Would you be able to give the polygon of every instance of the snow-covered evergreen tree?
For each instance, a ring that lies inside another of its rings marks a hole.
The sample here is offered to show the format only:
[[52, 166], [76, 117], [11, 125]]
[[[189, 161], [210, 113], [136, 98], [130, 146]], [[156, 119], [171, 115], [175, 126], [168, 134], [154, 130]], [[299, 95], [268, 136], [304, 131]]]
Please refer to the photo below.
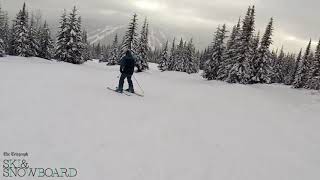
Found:
[[320, 90], [320, 41], [319, 41], [317, 46], [314, 59], [311, 64], [308, 74], [308, 79], [306, 83], [305, 88], [309, 89]]
[[2, 27], [3, 36], [2, 38], [4, 42], [5, 46], [5, 50], [8, 54], [10, 50], [9, 48], [10, 46], [10, 41], [11, 31], [9, 27], [9, 20], [8, 13], [5, 13], [5, 21], [3, 29]]
[[[293, 54], [288, 54], [285, 58], [285, 64], [283, 69], [284, 73], [282, 74], [284, 74], [284, 78], [283, 80], [285, 85], [292, 85], [293, 79], [294, 81], [294, 76], [296, 69], [296, 64], [295, 55]], [[301, 53], [300, 56], [301, 58]]]
[[100, 60], [100, 62], [107, 62], [110, 55], [110, 46], [109, 45], [105, 46], [107, 45], [102, 45], [101, 50], [101, 56], [102, 56]]
[[189, 73], [187, 74], [197, 73], [199, 71], [199, 67], [200, 63], [198, 56], [196, 55], [196, 51], [195, 47], [193, 43], [193, 42], [192, 38], [188, 43], [186, 47], [186, 55], [184, 65], [184, 72]]
[[119, 54], [119, 49], [118, 40], [118, 36], [116, 33], [111, 49], [111, 54], [109, 58], [108, 57], [108, 61], [107, 65], [115, 65], [119, 64], [119, 59], [120, 61]]
[[308, 60], [310, 56], [311, 50], [311, 39], [307, 47], [304, 55], [300, 62], [298, 62], [299, 64], [293, 85], [294, 88], [303, 88], [306, 84], [308, 80], [308, 71], [307, 66]]
[[101, 43], [100, 45], [100, 41], [94, 48], [95, 55], [94, 56], [95, 59], [98, 59], [102, 61], [104, 58], [105, 57], [100, 57], [103, 55], [103, 51], [102, 48], [103, 50]]
[[17, 15], [16, 18], [13, 23], [12, 41], [13, 55], [23, 56], [24, 57], [28, 57], [29, 55], [29, 48], [30, 50], [29, 44], [30, 46], [29, 39], [29, 28], [28, 19], [29, 21], [28, 13], [26, 9], [26, 4], [24, 3], [22, 8]]
[[158, 67], [161, 71], [167, 71], [169, 68], [169, 61], [168, 46], [168, 41], [167, 41], [165, 46], [162, 51]]
[[176, 52], [176, 48], [175, 41], [176, 41], [174, 37], [172, 44], [172, 47], [171, 47], [169, 59], [168, 70], [170, 71], [174, 71], [175, 62]]
[[237, 51], [236, 63], [234, 64], [229, 73], [228, 80], [228, 82], [232, 83], [236, 83], [247, 84], [251, 83], [251, 79], [253, 76], [253, 60], [250, 55], [250, 46], [255, 27], [255, 8], [253, 5], [252, 9], [250, 6], [249, 8], [246, 15], [245, 20], [244, 18], [238, 46]]
[[181, 37], [180, 42], [176, 49], [174, 55], [175, 53], [173, 65], [173, 69], [171, 70], [176, 71], [183, 72], [184, 70], [184, 66], [186, 54], [185, 49], [185, 44], [182, 38]]
[[137, 15], [138, 14], [134, 14], [132, 19], [130, 23], [127, 31], [124, 37], [121, 49], [121, 58], [124, 56], [126, 51], [128, 50], [132, 51], [135, 56], [137, 55], [138, 39], [137, 29], [138, 27], [137, 20], [138, 22]]
[[33, 56], [35, 57], [39, 55], [40, 51], [40, 47], [39, 36], [40, 36], [38, 31], [38, 27], [36, 27], [36, 23], [34, 17], [34, 15], [32, 14], [30, 19], [30, 23], [28, 31], [28, 44], [29, 42], [28, 51], [28, 56]]
[[0, 41], [0, 57], [6, 56], [5, 55], [5, 45], [3, 40], [1, 38]]
[[148, 63], [149, 59], [148, 61], [149, 46], [148, 39], [149, 30], [148, 26], [147, 19], [145, 19], [144, 24], [142, 28], [141, 35], [140, 34], [139, 44], [137, 48], [137, 55], [138, 53], [136, 65], [138, 69], [138, 72], [141, 72], [147, 69], [149, 69]]
[[205, 65], [203, 76], [205, 78], [209, 80], [213, 80], [217, 79], [220, 66], [223, 61], [223, 57], [224, 53], [226, 47], [225, 46], [224, 41], [227, 36], [226, 35], [227, 30], [226, 29], [226, 25], [221, 26], [223, 27], [218, 27], [217, 31], [216, 31], [214, 39], [212, 45], [211, 51], [212, 55], [211, 55], [210, 59], [208, 59]]
[[60, 24], [58, 33], [57, 38], [56, 49], [55, 54], [55, 58], [60, 61], [66, 61], [67, 59], [67, 22], [67, 15], [65, 9], [62, 15], [60, 20]]
[[3, 29], [5, 21], [4, 13], [3, 12], [1, 8], [1, 3], [0, 5], [0, 57], [3, 57], [5, 54], [5, 45], [3, 35], [4, 37], [3, 33]]
[[223, 60], [219, 68], [218, 75], [218, 80], [221, 80], [229, 82], [228, 76], [229, 78], [229, 73], [231, 69], [236, 62], [237, 52], [238, 45], [239, 43], [241, 26], [240, 23], [240, 18], [236, 26], [234, 26], [229, 39], [227, 43], [225, 52], [223, 56]]
[[2, 54], [4, 54], [8, 52], [9, 50], [9, 37], [10, 33], [9, 29], [8, 14], [7, 12], [2, 10], [1, 5], [0, 3], [0, 38], [2, 41]]
[[[156, 46], [154, 50], [150, 49], [149, 54], [148, 52], [149, 62], [160, 64], [159, 63], [161, 58], [161, 54], [163, 50], [163, 48], [158, 48]], [[169, 56], [169, 53], [168, 54]]]
[[291, 62], [293, 63], [292, 67], [292, 71], [291, 69], [290, 74], [288, 74], [288, 78], [287, 76], [285, 83], [287, 85], [293, 85], [293, 84], [295, 80], [295, 78], [297, 74], [299, 66], [302, 60], [302, 49], [301, 49], [295, 61]]
[[[261, 41], [261, 43], [259, 47], [257, 46], [259, 45], [254, 44], [254, 48], [257, 47], [259, 48], [257, 50], [253, 52], [252, 57], [256, 57], [254, 60], [254, 75], [252, 79], [253, 83], [271, 83], [272, 81], [272, 75], [273, 73], [271, 63], [271, 54], [269, 49], [272, 42], [273, 24], [273, 20], [272, 17], [268, 25]], [[260, 41], [258, 39], [254, 41], [256, 42]]]
[[91, 51], [90, 45], [88, 41], [88, 38], [87, 31], [83, 30], [82, 32], [82, 36], [83, 52], [83, 57], [84, 61], [87, 61], [92, 59], [90, 49]]
[[284, 60], [285, 56], [284, 49], [283, 46], [280, 51], [279, 55], [277, 54], [278, 50], [275, 52], [273, 53], [276, 53], [272, 55], [271, 63], [273, 71], [272, 82], [273, 83], [283, 83], [283, 78], [284, 76], [282, 71], [284, 66]]
[[204, 48], [206, 49], [204, 51], [200, 53], [200, 65], [199, 66], [200, 70], [204, 70], [205, 66], [205, 63], [207, 59], [209, 59], [207, 56], [208, 52], [208, 48]]
[[40, 31], [40, 38], [39, 57], [50, 60], [53, 58], [54, 44], [53, 40], [52, 39], [50, 30], [46, 21], [45, 22], [43, 26]]
[[283, 69], [285, 68], [285, 59], [286, 55], [285, 54], [284, 47], [282, 47], [280, 51], [280, 53], [277, 59], [277, 68], [275, 69], [278, 69], [278, 76], [279, 78], [278, 83], [283, 83], [284, 77], [284, 73]]
[[84, 62], [83, 53], [82, 33], [81, 24], [81, 17], [78, 17], [76, 8], [75, 6], [70, 14], [69, 13], [66, 29], [67, 29], [66, 34], [66, 47], [67, 51], [66, 62], [72, 63], [75, 64], [81, 64]]
[[292, 72], [291, 77], [292, 75], [290, 85], [293, 85], [294, 82], [297, 74], [298, 72], [299, 66], [302, 60], [302, 49], [300, 50], [295, 62], [293, 71]]
[[75, 64], [80, 64], [84, 62], [85, 60], [83, 55], [85, 49], [82, 38], [83, 36], [81, 25], [81, 17], [78, 16], [76, 7], [74, 7], [72, 11], [67, 18], [66, 12], [65, 10], [61, 17], [59, 30], [57, 38], [57, 44], [56, 55], [55, 55], [58, 60], [67, 62]]
[[259, 49], [260, 41], [260, 32], [257, 33], [257, 34], [253, 36], [250, 42], [250, 54], [249, 52], [250, 56], [249, 59], [252, 59], [252, 63], [256, 63], [255, 62], [257, 58], [257, 54]]

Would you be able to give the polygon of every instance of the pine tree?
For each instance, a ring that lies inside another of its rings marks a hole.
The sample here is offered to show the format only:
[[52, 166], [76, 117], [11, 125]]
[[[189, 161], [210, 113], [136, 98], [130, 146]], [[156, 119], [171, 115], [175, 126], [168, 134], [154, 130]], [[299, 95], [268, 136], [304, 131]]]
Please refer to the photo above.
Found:
[[231, 69], [236, 62], [238, 43], [239, 42], [241, 26], [240, 23], [240, 17], [238, 23], [238, 24], [234, 26], [227, 44], [225, 52], [223, 56], [223, 60], [219, 68], [218, 75], [218, 80], [221, 80], [229, 82], [228, 76], [229, 78], [229, 73]]
[[305, 88], [309, 89], [320, 90], [320, 42], [319, 40], [316, 50], [314, 60], [311, 65], [309, 70], [308, 79], [307, 84], [306, 82]]
[[5, 55], [5, 45], [3, 40], [1, 38], [0, 41], [0, 57], [6, 56]]
[[46, 21], [45, 22], [42, 28], [41, 27], [40, 36], [40, 46], [39, 57], [46, 59], [51, 60], [53, 56], [54, 45], [53, 41], [51, 37], [51, 33], [48, 26], [48, 25]]
[[15, 55], [26, 57], [30, 56], [29, 55], [29, 34], [28, 29], [29, 31], [28, 19], [29, 19], [27, 10], [26, 9], [26, 4], [24, 3], [22, 8], [17, 15], [16, 18], [13, 23], [12, 43], [13, 53]]
[[9, 34], [10, 36], [9, 28], [8, 17], [8, 13], [2, 10], [1, 5], [0, 3], [0, 32], [1, 50], [3, 55], [7, 52], [9, 51]]
[[[285, 59], [285, 68], [283, 68], [284, 74], [283, 72], [284, 76], [284, 84], [287, 85], [292, 85], [293, 79], [294, 81], [294, 76], [296, 69], [296, 64], [295, 55], [293, 54], [288, 54]], [[300, 56], [301, 58], [301, 53]]]
[[108, 59], [108, 64], [106, 65], [115, 65], [119, 64], [119, 49], [118, 40], [118, 36], [116, 33], [116, 35], [113, 42], [111, 49], [111, 54], [109, 58]]
[[200, 61], [201, 54], [199, 48], [198, 50], [196, 49], [194, 44], [192, 44], [195, 51], [195, 60], [194, 58], [195, 62], [195, 67], [194, 65], [195, 71], [192, 73], [198, 73], [200, 70], [201, 59]]
[[214, 41], [213, 41], [211, 50], [212, 52], [212, 56], [207, 60], [204, 71], [203, 76], [205, 78], [209, 80], [215, 80], [219, 76], [218, 72], [222, 62], [223, 62], [223, 56], [225, 49], [224, 41], [227, 36], [226, 35], [226, 26], [224, 25], [220, 28], [219, 26], [215, 34], [215, 36]]
[[293, 84], [295, 80], [295, 78], [298, 72], [299, 66], [302, 60], [302, 49], [301, 49], [298, 55], [294, 64], [294, 67], [291, 75], [290, 84], [287, 85], [293, 85]]
[[101, 48], [101, 58], [100, 56], [99, 62], [107, 62], [109, 55], [109, 51], [108, 53], [109, 49], [108, 51], [108, 46], [102, 45]]
[[284, 76], [283, 72], [284, 62], [285, 55], [283, 46], [280, 51], [280, 54], [275, 56], [272, 60], [272, 68], [273, 70], [272, 83], [283, 83]]
[[83, 53], [82, 33], [81, 26], [81, 17], [78, 17], [76, 7], [74, 7], [68, 18], [67, 25], [66, 30], [67, 28], [66, 42], [67, 54], [66, 58], [66, 62], [72, 63], [75, 64], [81, 64], [84, 62]]
[[91, 51], [90, 47], [90, 43], [89, 45], [87, 31], [83, 30], [82, 32], [82, 36], [83, 52], [83, 57], [84, 61], [87, 61], [92, 59], [90, 49]]
[[38, 33], [38, 28], [36, 26], [35, 20], [33, 14], [30, 19], [30, 23], [28, 33], [28, 41], [29, 45], [28, 52], [28, 56], [33, 56], [35, 57], [39, 55], [40, 51], [39, 37]]
[[260, 32], [257, 33], [257, 34], [253, 36], [250, 42], [250, 46], [249, 59], [252, 59], [252, 62], [255, 63], [255, 61], [257, 58], [257, 54], [259, 49], [260, 41]]
[[203, 52], [200, 53], [200, 66], [199, 64], [200, 70], [204, 70], [205, 66], [205, 63], [207, 59], [210, 59], [208, 58], [207, 57], [208, 51], [207, 47]]
[[124, 37], [124, 38], [121, 50], [121, 59], [124, 56], [126, 51], [128, 50], [132, 51], [136, 56], [138, 44], [138, 37], [137, 30], [138, 26], [137, 21], [138, 21], [137, 16], [138, 15], [134, 14], [132, 19], [130, 23], [127, 31]]
[[136, 65], [138, 69], [138, 72], [141, 72], [147, 69], [149, 69], [148, 62], [149, 61], [148, 58], [149, 49], [148, 40], [149, 29], [148, 26], [147, 19], [145, 19], [144, 24], [142, 28], [141, 34], [140, 36], [139, 45], [137, 48], [137, 53], [138, 53]]
[[176, 52], [175, 37], [173, 40], [171, 49], [169, 59], [168, 70], [170, 71], [174, 71], [175, 62]]
[[0, 5], [0, 57], [3, 57], [5, 54], [5, 45], [4, 40], [3, 29], [5, 21], [4, 14], [2, 11], [1, 7], [1, 3]]
[[[272, 17], [268, 25], [261, 41], [260, 47], [252, 55], [252, 57], [254, 57], [256, 53], [256, 57], [254, 61], [254, 75], [252, 79], [254, 83], [271, 83], [272, 81], [272, 77], [273, 71], [272, 73], [271, 58], [271, 54], [269, 50], [270, 46], [272, 43], [273, 24], [273, 20]], [[256, 44], [254, 47], [258, 47]]]
[[59, 31], [57, 37], [57, 43], [55, 55], [55, 58], [60, 61], [66, 61], [67, 59], [67, 22], [67, 15], [65, 9], [62, 15], [60, 20], [60, 24]]
[[307, 66], [309, 55], [310, 57], [311, 49], [311, 39], [306, 49], [305, 53], [303, 57], [299, 63], [297, 71], [293, 85], [294, 88], [301, 88], [305, 86], [307, 82], [308, 72]]
[[173, 57], [174, 59], [173, 67], [173, 71], [177, 71], [182, 72], [184, 71], [185, 55], [185, 44], [182, 38], [181, 37], [180, 42], [175, 51], [175, 56]]
[[163, 50], [162, 49], [161, 57], [158, 67], [161, 71], [167, 71], [169, 68], [169, 58], [168, 54], [169, 56], [168, 51], [168, 41], [167, 41], [165, 46]]
[[[9, 33], [8, 48], [7, 53], [12, 56], [16, 55], [15, 54], [14, 43], [14, 36], [15, 38], [14, 33], [14, 25], [13, 22], [10, 28]], [[14, 20], [13, 21], [14, 23]]]
[[5, 50], [8, 54], [10, 50], [10, 48], [9, 50], [10, 46], [10, 38], [11, 32], [9, 26], [9, 21], [8, 14], [6, 11], [5, 16], [4, 25], [1, 31], [4, 32], [1, 34], [3, 34], [2, 38], [4, 42], [5, 48]]
[[278, 83], [283, 83], [284, 75], [283, 68], [284, 70], [285, 64], [285, 54], [283, 46], [280, 51], [280, 53], [277, 59], [277, 68], [275, 69], [278, 69], [278, 76], [279, 78]]
[[307, 78], [309, 78], [309, 73], [315, 59], [315, 55], [313, 51], [311, 50], [307, 60], [306, 67], [307, 65], [307, 75], [308, 73]]
[[96, 46], [94, 50], [95, 52], [95, 59], [99, 59], [100, 61], [101, 62], [104, 57], [100, 57], [103, 55], [102, 50], [102, 48], [100, 42], [99, 42], [97, 46]]
[[104, 45], [100, 45], [100, 42], [97, 47], [97, 59], [99, 59], [99, 62], [106, 62], [106, 57], [104, 53], [105, 49], [105, 46]]
[[193, 42], [192, 38], [188, 43], [186, 47], [186, 52], [184, 66], [184, 72], [189, 73], [187, 74], [197, 73], [199, 71], [199, 67], [200, 63], [199, 58], [197, 57], [195, 48]]
[[249, 8], [246, 15], [245, 19], [243, 20], [243, 24], [242, 29], [240, 34], [240, 38], [238, 43], [236, 62], [231, 69], [229, 73], [228, 82], [232, 83], [236, 83], [247, 84], [251, 83], [251, 79], [253, 76], [253, 60], [250, 55], [250, 43], [253, 35], [255, 22], [255, 8], [253, 5], [252, 9], [250, 6]]

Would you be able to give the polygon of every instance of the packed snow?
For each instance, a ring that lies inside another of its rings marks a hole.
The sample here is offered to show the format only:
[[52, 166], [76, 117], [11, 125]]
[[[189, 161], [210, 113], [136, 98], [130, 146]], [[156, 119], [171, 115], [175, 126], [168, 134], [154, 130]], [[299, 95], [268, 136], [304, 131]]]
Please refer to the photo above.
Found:
[[[283, 85], [257, 85], [247, 86], [216, 81], [206, 81], [198, 74], [189, 75], [184, 73], [158, 71], [155, 64], [150, 65], [151, 70], [135, 75], [145, 92], [145, 97], [127, 96], [115, 93], [105, 88], [117, 86], [119, 66], [110, 67], [96, 62], [88, 62], [82, 65], [74, 65], [62, 62], [50, 61], [36, 58], [6, 57], [0, 59], [0, 122], [1, 152], [29, 152], [28, 160], [33, 167], [73, 167], [78, 169], [76, 180], [100, 180], [104, 179], [121, 180], [249, 180], [320, 180], [320, 95], [318, 91], [297, 90]], [[141, 92], [135, 81], [136, 91]]]

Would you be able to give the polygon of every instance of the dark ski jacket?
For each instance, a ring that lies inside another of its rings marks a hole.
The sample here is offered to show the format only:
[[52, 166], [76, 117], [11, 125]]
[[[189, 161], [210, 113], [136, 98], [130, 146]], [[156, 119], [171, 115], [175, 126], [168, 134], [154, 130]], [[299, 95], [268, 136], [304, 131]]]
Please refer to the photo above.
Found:
[[129, 75], [133, 75], [135, 66], [135, 60], [130, 51], [127, 51], [125, 56], [121, 59], [120, 64], [120, 72], [123, 74]]

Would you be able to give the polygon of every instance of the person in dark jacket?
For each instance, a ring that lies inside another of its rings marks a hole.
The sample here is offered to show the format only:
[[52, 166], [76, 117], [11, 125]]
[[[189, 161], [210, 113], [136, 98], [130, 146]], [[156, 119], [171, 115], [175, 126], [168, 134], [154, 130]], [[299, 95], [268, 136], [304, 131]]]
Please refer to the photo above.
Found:
[[134, 88], [133, 84], [132, 79], [131, 79], [134, 72], [135, 64], [135, 59], [132, 54], [130, 50], [128, 50], [127, 52], [126, 50], [126, 55], [121, 59], [120, 64], [120, 70], [121, 74], [118, 87], [116, 92], [123, 93], [123, 90], [124, 80], [127, 79], [129, 86], [128, 92], [134, 93]]

